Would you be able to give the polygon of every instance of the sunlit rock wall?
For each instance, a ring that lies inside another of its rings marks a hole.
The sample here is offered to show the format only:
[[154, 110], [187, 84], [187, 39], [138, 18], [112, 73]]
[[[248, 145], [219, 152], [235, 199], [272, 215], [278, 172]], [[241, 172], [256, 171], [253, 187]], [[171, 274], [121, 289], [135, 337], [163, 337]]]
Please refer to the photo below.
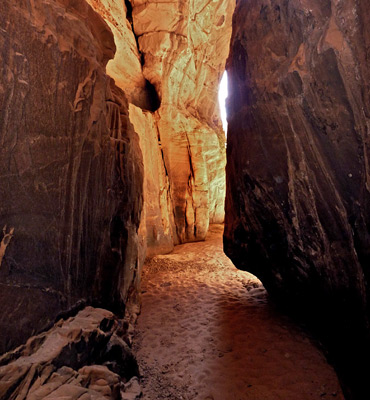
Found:
[[[217, 101], [217, 91], [228, 53], [231, 30], [231, 21], [234, 0], [225, 0], [217, 2], [201, 1], [158, 2], [137, 0], [122, 2], [102, 0], [89, 0], [90, 4], [103, 16], [112, 29], [118, 48], [117, 57], [108, 64], [108, 71], [127, 95], [130, 103], [137, 108], [132, 120], [139, 135], [144, 154], [146, 234], [149, 254], [171, 250], [176, 243], [204, 239], [209, 223], [223, 221], [224, 213], [225, 179], [224, 174], [225, 159], [224, 134], [221, 126]], [[120, 57], [120, 38], [124, 38], [126, 45]], [[140, 91], [130, 88], [133, 82], [139, 83]], [[127, 79], [122, 79], [124, 69]]]
[[370, 36], [370, 16], [367, 1], [275, 0], [254, 0], [246, 2], [238, 1], [233, 23], [233, 35], [228, 69], [230, 82], [229, 117], [225, 245], [225, 251], [239, 268], [246, 269], [259, 277], [271, 294], [305, 318], [309, 317], [329, 350], [330, 360], [334, 362], [349, 398], [364, 399], [370, 397], [368, 382], [370, 374], [369, 359], [370, 203], [369, 145], [370, 108], [369, 88], [370, 76], [369, 54]]
[[174, 234], [173, 230], [174, 222], [174, 217], [172, 211], [172, 205], [169, 188], [169, 178], [163, 160], [163, 154], [160, 145], [158, 145], [158, 130], [154, 119], [152, 113], [130, 104], [130, 117], [133, 122], [136, 131], [140, 136], [140, 144], [145, 162], [144, 169], [144, 208], [142, 217], [141, 232], [145, 239], [147, 246], [146, 255], [149, 257], [159, 253], [163, 254], [171, 252], [174, 246]]
[[0, 5], [0, 274], [0, 301], [2, 309], [0, 319], [0, 353], [23, 342], [27, 337], [52, 324], [58, 314], [72, 308], [77, 304], [94, 302], [122, 313], [129, 294], [136, 290], [140, 252], [137, 235], [142, 207], [143, 167], [139, 138], [129, 120], [128, 105], [125, 95], [105, 73], [106, 62], [114, 56], [115, 46], [112, 33], [102, 18], [83, 1], [61, 0], [49, 0], [19, 1], [3, 0]]

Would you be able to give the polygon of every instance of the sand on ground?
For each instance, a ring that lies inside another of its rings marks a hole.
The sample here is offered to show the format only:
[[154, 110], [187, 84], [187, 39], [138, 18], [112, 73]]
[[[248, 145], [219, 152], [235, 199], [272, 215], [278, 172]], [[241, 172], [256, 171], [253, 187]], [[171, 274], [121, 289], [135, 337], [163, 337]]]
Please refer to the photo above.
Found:
[[157, 256], [147, 261], [144, 267], [142, 283], [142, 309], [136, 327], [134, 347], [142, 376], [143, 398], [147, 400], [170, 399], [229, 400], [344, 400], [335, 372], [321, 352], [304, 332], [288, 318], [280, 313], [269, 303], [267, 294], [259, 280], [249, 273], [237, 270], [222, 250], [223, 225], [212, 225], [206, 241], [177, 246], [172, 254]]

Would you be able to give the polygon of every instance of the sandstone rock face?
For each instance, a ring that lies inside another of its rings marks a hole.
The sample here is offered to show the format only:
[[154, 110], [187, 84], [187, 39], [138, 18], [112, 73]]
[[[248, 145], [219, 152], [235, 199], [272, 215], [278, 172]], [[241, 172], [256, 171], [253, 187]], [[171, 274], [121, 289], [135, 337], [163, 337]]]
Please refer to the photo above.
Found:
[[146, 253], [148, 257], [159, 253], [163, 254], [171, 252], [174, 246], [174, 238], [175, 234], [174, 229], [175, 224], [172, 209], [172, 203], [170, 195], [170, 184], [168, 175], [166, 171], [162, 152], [158, 142], [158, 132], [157, 125], [152, 113], [130, 104], [130, 117], [140, 137], [140, 144], [145, 162], [144, 165], [144, 207], [141, 226], [142, 230], [141, 234], [145, 237], [145, 241], [147, 246]]
[[170, 192], [175, 223], [175, 241], [181, 242], [204, 239], [210, 222], [219, 222], [223, 221], [224, 195], [224, 171], [225, 155], [223, 134], [220, 122], [217, 100], [217, 89], [229, 50], [229, 42], [231, 31], [231, 19], [234, 2], [230, 0], [215, 2], [203, 1], [189, 2], [180, 0], [177, 4], [164, 2], [133, 0], [133, 26], [144, 61], [143, 68], [144, 76], [155, 88], [162, 103], [156, 115], [160, 144], [170, 184]]
[[13, 352], [3, 355], [0, 359], [0, 399], [32, 400], [45, 399], [58, 399], [67, 398], [72, 400], [83, 399], [89, 400], [121, 399], [121, 388], [125, 388], [124, 383], [139, 373], [137, 365], [129, 347], [117, 334], [121, 329], [118, 320], [113, 319], [113, 314], [106, 310], [88, 307], [66, 321], [61, 320], [49, 331], [29, 339], [25, 345], [19, 347]]
[[148, 88], [148, 84], [142, 72], [141, 57], [137, 44], [137, 40], [132, 30], [132, 24], [131, 9], [127, 10], [126, 4], [131, 7], [130, 3], [119, 0], [86, 0], [94, 9], [98, 13], [102, 16], [111, 29], [114, 36], [116, 47], [116, 52], [115, 56], [107, 65], [107, 73], [114, 78], [117, 86], [124, 90], [126, 96], [129, 102], [146, 109], [152, 108], [150, 96], [151, 92]]
[[[140, 137], [140, 143], [144, 156], [145, 182], [144, 216], [148, 255], [171, 251], [173, 245], [182, 242], [204, 239], [209, 223], [222, 222], [224, 217], [225, 178], [224, 173], [225, 159], [224, 136], [220, 123], [217, 96], [218, 85], [229, 49], [233, 0], [225, 0], [217, 2], [202, 1], [190, 2], [181, 0], [177, 2], [140, 1], [136, 0], [123, 2], [100, 0], [88, 0], [97, 12], [101, 14], [112, 29], [118, 49], [116, 57], [108, 65], [108, 72], [125, 92], [133, 110], [132, 122]], [[124, 37], [125, 50], [120, 43]]]
[[138, 137], [129, 121], [128, 104], [124, 94], [105, 73], [106, 62], [114, 56], [115, 46], [112, 33], [101, 17], [83, 1], [61, 0], [43, 0], [14, 2], [5, 0], [0, 4], [0, 43], [1, 53], [0, 76], [0, 227], [0, 296], [2, 307], [0, 322], [0, 353], [24, 342], [26, 338], [53, 323], [58, 313], [71, 308], [77, 303], [93, 301], [121, 311], [128, 296], [137, 286], [139, 260], [138, 229], [142, 207], [143, 163]]
[[257, 275], [272, 295], [311, 319], [328, 348], [332, 359], [335, 363], [349, 398], [365, 399], [370, 395], [366, 382], [370, 372], [369, 359], [370, 206], [369, 140], [370, 113], [368, 48], [370, 40], [369, 13], [365, 1], [254, 0], [238, 3], [233, 22], [233, 35], [228, 70], [230, 84], [226, 213], [225, 250], [236, 265]]

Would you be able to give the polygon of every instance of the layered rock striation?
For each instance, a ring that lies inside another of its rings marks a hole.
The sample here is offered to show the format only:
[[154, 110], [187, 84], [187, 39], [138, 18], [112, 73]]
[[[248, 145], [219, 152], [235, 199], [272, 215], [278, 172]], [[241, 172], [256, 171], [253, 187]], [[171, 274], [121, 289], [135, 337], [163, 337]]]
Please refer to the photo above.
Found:
[[370, 109], [369, 88], [369, 15], [365, 1], [312, 1], [254, 0], [249, 2], [239, 2], [234, 15], [231, 53], [228, 64], [230, 98], [229, 115], [226, 215], [224, 242], [226, 252], [236, 265], [257, 275], [274, 297], [305, 318], [309, 317], [329, 350], [329, 356], [336, 366], [349, 398], [363, 399], [370, 395], [366, 380], [370, 373], [369, 352], [370, 209], [369, 138]]
[[41, 399], [89, 399], [102, 400], [106, 399], [119, 400], [128, 398], [133, 399], [137, 397], [127, 397], [130, 385], [137, 384], [138, 367], [129, 346], [121, 337], [124, 332], [122, 321], [115, 319], [112, 313], [106, 310], [87, 307], [76, 315], [65, 320], [59, 320], [52, 329], [37, 336], [32, 337], [23, 345], [19, 347], [14, 351], [0, 357], [0, 399], [34, 400]]
[[2, 307], [0, 353], [24, 342], [26, 338], [52, 324], [58, 314], [75, 307], [79, 303], [94, 303], [124, 312], [124, 303], [137, 286], [140, 251], [138, 244], [138, 230], [142, 208], [143, 164], [139, 138], [129, 120], [128, 105], [125, 95], [105, 72], [106, 63], [115, 55], [115, 46], [112, 33], [102, 18], [85, 2], [44, 0], [13, 2], [6, 0], [0, 4], [0, 46], [1, 50], [0, 81], [0, 225], [2, 230], [0, 252], [0, 296]]
[[[190, 2], [186, 1], [166, 2], [136, 0], [121, 2], [98, 0], [88, 0], [94, 9], [102, 15], [113, 31], [118, 49], [116, 58], [108, 64], [108, 71], [127, 95], [133, 115], [132, 121], [139, 135], [144, 157], [145, 181], [145, 202], [144, 228], [149, 255], [173, 250], [173, 244], [204, 239], [210, 223], [223, 221], [225, 188], [224, 173], [225, 160], [224, 135], [220, 121], [217, 100], [217, 90], [228, 52], [231, 33], [231, 19], [234, 0], [225, 0], [218, 2], [202, 1]], [[126, 44], [123, 57], [119, 56], [123, 37]]]
[[175, 242], [204, 239], [210, 222], [223, 222], [224, 189], [224, 174], [223, 169], [225, 161], [224, 136], [221, 128], [217, 98], [217, 91], [228, 53], [231, 30], [231, 18], [234, 5], [232, 0], [217, 2], [206, 1], [166, 3], [167, 2], [132, 0], [133, 27], [143, 59], [143, 73], [147, 80], [155, 87], [161, 103], [156, 115], [160, 143], [166, 169], [168, 174], [175, 226]]
[[0, 105], [0, 297], [2, 304], [0, 353], [22, 343], [30, 336], [52, 325], [59, 315], [87, 304], [95, 304], [122, 313], [128, 300], [136, 297], [140, 276], [140, 266], [145, 255], [170, 252], [177, 243], [204, 239], [210, 223], [223, 221], [225, 184], [224, 179], [225, 149], [217, 102], [217, 86], [224, 68], [231, 31], [232, 0], [218, 2], [202, 1], [156, 2], [104, 0], [23, 0], [15, 5], [9, 0], [4, 0], [0, 6]]

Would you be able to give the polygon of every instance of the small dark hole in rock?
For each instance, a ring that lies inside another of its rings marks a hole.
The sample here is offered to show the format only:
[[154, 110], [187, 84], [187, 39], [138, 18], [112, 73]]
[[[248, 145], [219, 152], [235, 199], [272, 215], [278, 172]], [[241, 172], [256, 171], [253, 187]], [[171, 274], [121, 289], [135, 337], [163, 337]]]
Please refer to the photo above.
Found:
[[103, 331], [103, 332], [107, 332], [111, 330], [114, 324], [114, 320], [105, 318], [105, 319], [102, 320], [100, 324], [99, 329]]
[[146, 103], [144, 108], [148, 110], [153, 112], [157, 110], [160, 107], [161, 103], [160, 99], [156, 90], [154, 86], [147, 79], [145, 88], [146, 94]]

